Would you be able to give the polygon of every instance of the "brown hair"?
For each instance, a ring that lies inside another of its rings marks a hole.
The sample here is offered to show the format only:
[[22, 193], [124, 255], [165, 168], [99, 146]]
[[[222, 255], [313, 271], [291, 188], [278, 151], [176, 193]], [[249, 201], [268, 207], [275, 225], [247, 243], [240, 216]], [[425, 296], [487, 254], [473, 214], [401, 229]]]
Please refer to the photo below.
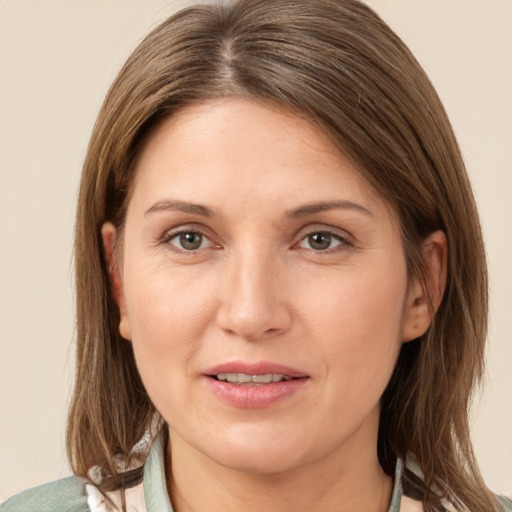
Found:
[[382, 398], [378, 451], [383, 469], [391, 475], [397, 458], [413, 454], [424, 476], [421, 480], [406, 471], [403, 486], [424, 502], [426, 511], [440, 509], [440, 496], [452, 503], [455, 494], [469, 510], [496, 510], [496, 502], [483, 483], [472, 451], [468, 423], [468, 408], [472, 392], [482, 375], [487, 316], [487, 278], [484, 248], [474, 199], [455, 137], [441, 103], [428, 78], [405, 45], [371, 9], [357, 0], [243, 0], [227, 5], [189, 7], [170, 18], [149, 34], [127, 61], [109, 91], [93, 131], [83, 171], [77, 214], [75, 247], [77, 302], [77, 369], [74, 395], [69, 414], [67, 448], [73, 470], [83, 476], [92, 465], [99, 465], [104, 474], [117, 474], [114, 456], [129, 457], [131, 449], [152, 424], [162, 425], [138, 375], [130, 342], [123, 340], [118, 333], [118, 310], [110, 292], [109, 275], [102, 249], [100, 228], [107, 220], [122, 228], [136, 161], [144, 140], [159, 122], [185, 105], [218, 97], [239, 96], [263, 102], [277, 102], [320, 126], [396, 211], [401, 226], [403, 242], [410, 277], [422, 277], [421, 241], [434, 230], [442, 229], [448, 238], [448, 277], [445, 296], [430, 328], [423, 337], [403, 345], [394, 374]]

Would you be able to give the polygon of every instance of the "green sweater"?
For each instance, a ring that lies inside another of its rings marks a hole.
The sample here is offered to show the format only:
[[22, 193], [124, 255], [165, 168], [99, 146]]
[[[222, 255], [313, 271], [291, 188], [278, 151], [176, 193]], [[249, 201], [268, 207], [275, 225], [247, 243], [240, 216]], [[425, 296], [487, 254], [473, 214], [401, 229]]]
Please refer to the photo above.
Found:
[[[79, 477], [71, 476], [40, 486], [25, 491], [13, 497], [0, 506], [0, 512], [91, 512], [90, 502], [95, 500], [88, 496], [87, 482]], [[165, 476], [165, 450], [163, 436], [158, 435], [154, 442], [144, 465], [143, 478], [143, 483], [140, 488], [141, 495], [145, 505], [140, 508], [132, 508], [128, 506], [127, 510], [131, 512], [173, 512], [167, 492]], [[402, 464], [399, 460], [397, 464], [392, 500], [388, 512], [399, 512], [402, 499], [402, 487], [401, 482]], [[504, 512], [512, 512], [512, 501], [506, 498], [500, 498]]]

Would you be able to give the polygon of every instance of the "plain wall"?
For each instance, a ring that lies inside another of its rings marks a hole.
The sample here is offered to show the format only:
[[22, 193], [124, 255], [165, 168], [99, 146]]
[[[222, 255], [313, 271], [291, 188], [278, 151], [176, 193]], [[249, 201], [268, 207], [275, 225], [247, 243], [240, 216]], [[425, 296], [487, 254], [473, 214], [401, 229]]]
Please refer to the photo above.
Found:
[[[69, 474], [64, 451], [64, 426], [74, 361], [72, 258], [73, 217], [81, 166], [95, 117], [108, 87], [127, 56], [148, 31], [177, 8], [191, 2], [157, 0], [0, 0], [0, 501], [25, 488]], [[462, 148], [474, 186], [481, 213], [489, 255], [492, 295], [486, 389], [474, 410], [473, 432], [476, 450], [486, 480], [494, 490], [512, 493], [512, 47], [512, 1], [506, 0], [377, 0], [369, 2], [407, 43], [428, 72], [446, 106]]]

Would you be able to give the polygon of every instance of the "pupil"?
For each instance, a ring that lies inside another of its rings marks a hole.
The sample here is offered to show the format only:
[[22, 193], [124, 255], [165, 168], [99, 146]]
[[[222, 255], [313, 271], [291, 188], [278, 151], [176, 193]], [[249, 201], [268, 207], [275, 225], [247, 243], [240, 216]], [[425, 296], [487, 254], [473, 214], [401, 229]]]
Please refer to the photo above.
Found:
[[326, 233], [316, 233], [309, 236], [309, 242], [311, 247], [318, 250], [324, 250], [329, 248], [331, 241], [331, 235]]
[[191, 233], [184, 233], [180, 235], [180, 242], [182, 247], [188, 250], [194, 250], [199, 248], [202, 242], [202, 235], [198, 233], [189, 232]]

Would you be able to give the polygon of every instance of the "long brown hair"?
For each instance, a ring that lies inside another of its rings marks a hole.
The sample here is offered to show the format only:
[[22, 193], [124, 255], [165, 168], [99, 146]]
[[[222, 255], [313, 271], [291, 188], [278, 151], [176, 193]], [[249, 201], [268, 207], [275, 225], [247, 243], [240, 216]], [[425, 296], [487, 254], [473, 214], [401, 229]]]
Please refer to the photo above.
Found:
[[93, 132], [83, 170], [76, 223], [77, 365], [75, 388], [69, 415], [67, 445], [71, 465], [78, 475], [85, 475], [90, 467], [97, 464], [106, 475], [118, 472], [113, 456], [129, 457], [133, 447], [151, 425], [162, 425], [138, 375], [131, 345], [118, 334], [118, 310], [110, 292], [109, 275], [102, 249], [100, 230], [106, 220], [122, 229], [137, 157], [144, 140], [160, 122], [185, 105], [218, 97], [239, 96], [263, 102], [276, 102], [319, 125], [393, 208], [400, 222], [404, 249], [410, 277], [422, 277], [421, 241], [434, 230], [442, 229], [448, 238], [448, 279], [444, 298], [429, 331], [420, 338], [403, 345], [395, 371], [382, 399], [378, 452], [383, 469], [391, 475], [397, 458], [413, 454], [423, 474], [422, 480], [406, 471], [403, 485], [424, 502], [426, 511], [439, 509], [441, 497], [450, 502], [455, 494], [469, 510], [495, 510], [497, 505], [482, 481], [472, 450], [468, 424], [468, 406], [476, 384], [482, 376], [487, 316], [487, 278], [484, 248], [474, 198], [454, 134], [441, 103], [424, 71], [398, 36], [367, 6], [356, 0], [241, 0], [228, 5], [195, 6], [177, 13], [151, 32], [127, 61], [107, 95]]

